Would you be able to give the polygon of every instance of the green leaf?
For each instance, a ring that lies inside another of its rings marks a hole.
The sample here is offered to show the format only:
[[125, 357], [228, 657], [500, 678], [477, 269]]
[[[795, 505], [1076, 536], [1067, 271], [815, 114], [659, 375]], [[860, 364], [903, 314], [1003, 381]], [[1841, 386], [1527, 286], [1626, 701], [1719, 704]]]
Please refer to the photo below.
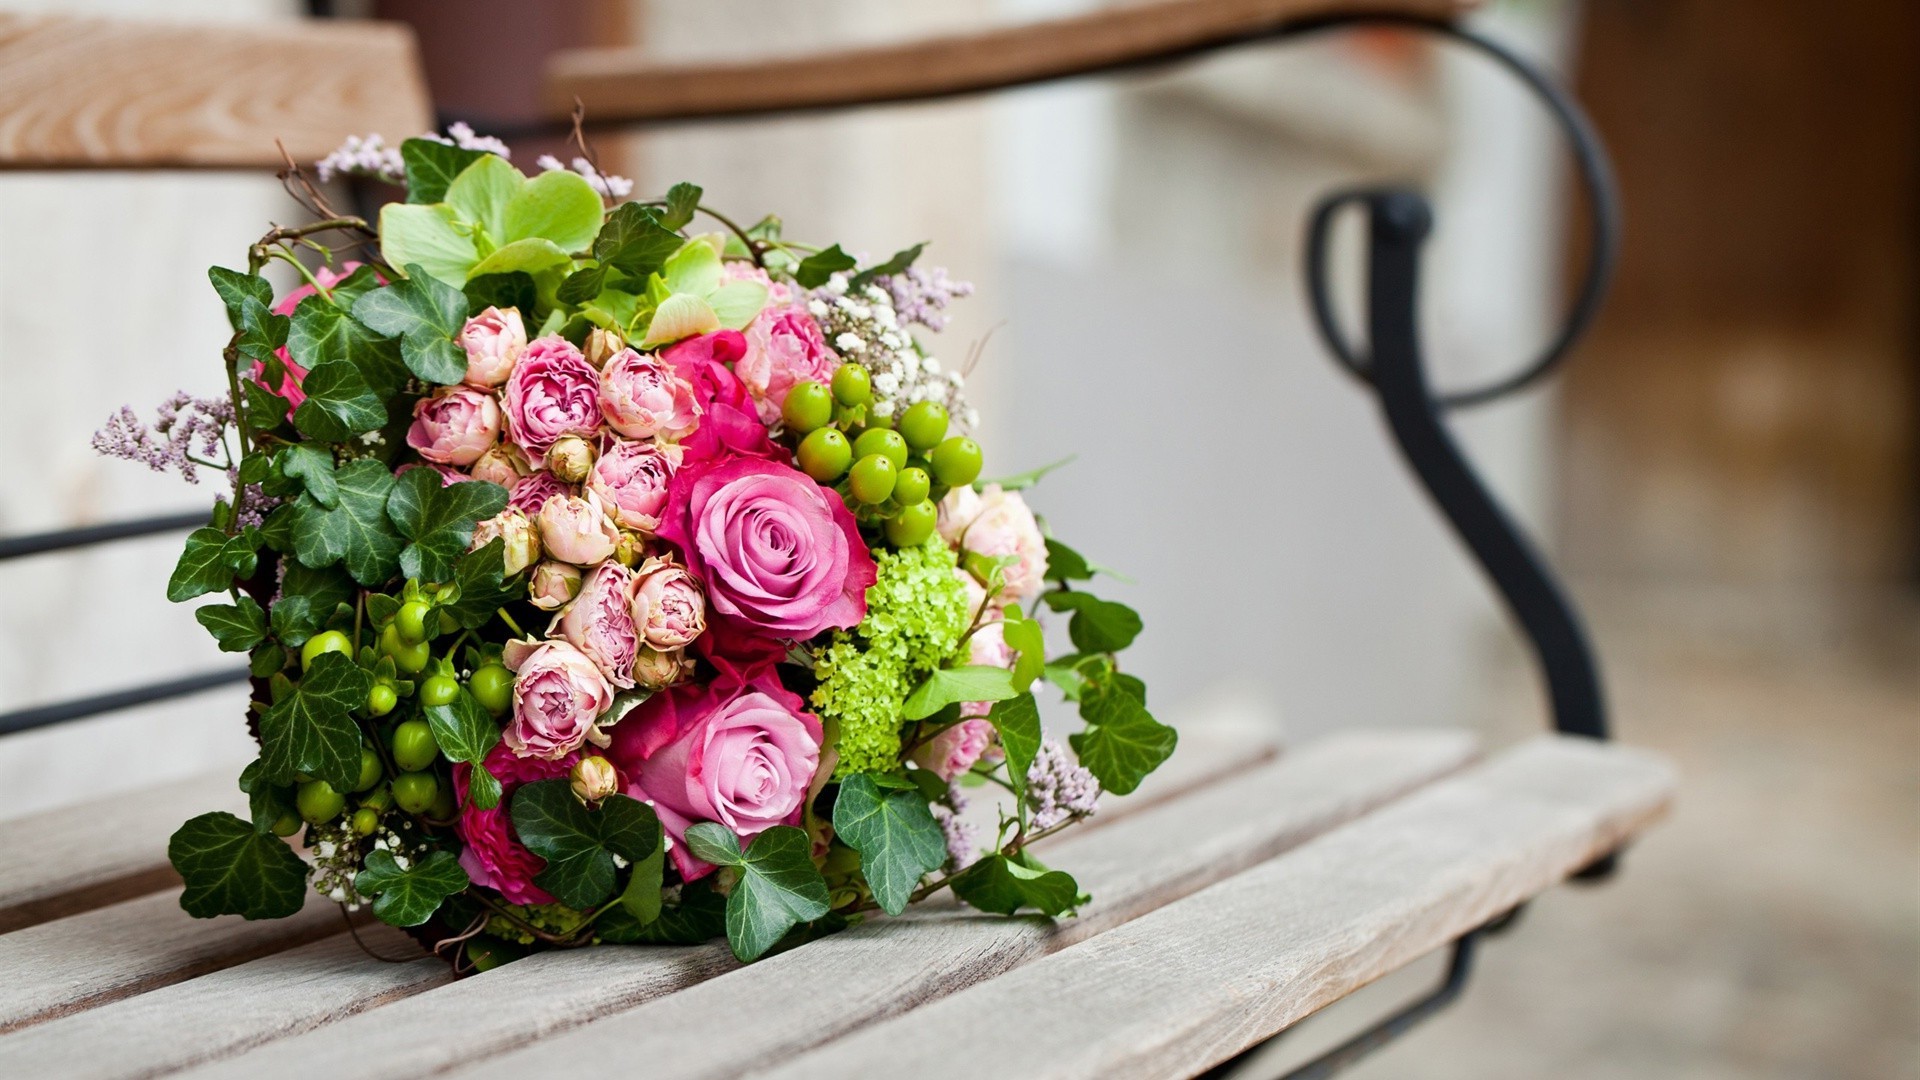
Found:
[[1085, 902], [1074, 879], [1063, 871], [1045, 869], [1027, 857], [1012, 858], [997, 852], [980, 860], [954, 878], [951, 887], [961, 900], [980, 910], [1008, 916], [1022, 908], [1031, 908], [1051, 917], [1057, 917]]
[[506, 244], [529, 239], [546, 240], [567, 253], [586, 250], [601, 228], [604, 209], [602, 198], [582, 176], [568, 170], [554, 170], [526, 180], [502, 209], [500, 239]]
[[507, 244], [489, 254], [471, 268], [470, 275], [477, 276], [516, 272], [525, 272], [533, 275], [568, 265], [572, 258], [569, 251], [544, 238], [526, 238]]
[[283, 815], [296, 813], [292, 788], [270, 783], [261, 774], [261, 763], [256, 759], [244, 768], [238, 780], [240, 790], [249, 795], [249, 810], [254, 831], [267, 835]]
[[1078, 458], [1075, 454], [1028, 471], [1004, 478], [983, 482], [980, 486], [996, 485], [1005, 491], [1021, 491], [1032, 487], [1049, 474], [1074, 462]]
[[241, 385], [245, 400], [246, 426], [249, 433], [272, 431], [282, 423], [288, 413], [288, 404], [286, 400], [252, 379], [245, 379]]
[[616, 208], [599, 231], [593, 243], [593, 257], [603, 266], [611, 266], [642, 280], [662, 269], [666, 260], [686, 242], [677, 232], [663, 224], [654, 210], [636, 203], [626, 203]]
[[754, 320], [765, 306], [768, 295], [767, 286], [754, 281], [734, 281], [722, 285], [707, 295], [706, 300], [723, 327], [742, 331]]
[[853, 269], [858, 262], [836, 244], [826, 249], [808, 256], [800, 262], [794, 273], [795, 281], [804, 288], [813, 289], [825, 284], [834, 272]]
[[167, 596], [170, 601], [181, 602], [207, 593], [226, 590], [232, 585], [234, 574], [223, 557], [229, 537], [219, 529], [204, 526], [189, 534], [184, 549], [168, 582]]
[[596, 298], [602, 291], [609, 269], [606, 265], [597, 265], [573, 272], [563, 281], [556, 294], [557, 299], [564, 304], [579, 305]]
[[243, 330], [243, 311], [246, 301], [250, 299], [261, 308], [271, 308], [273, 300], [272, 285], [262, 276], [244, 273], [217, 266], [208, 268], [208, 277], [227, 310], [230, 324], [235, 331]]
[[296, 362], [309, 369], [333, 362], [351, 363], [374, 394], [384, 399], [397, 393], [404, 385], [408, 374], [398, 344], [362, 323], [339, 304], [347, 301], [342, 292], [336, 292], [334, 301], [315, 295], [303, 299], [293, 313], [287, 348]]
[[1042, 728], [1036, 700], [1031, 693], [1023, 693], [1016, 697], [995, 703], [987, 717], [998, 733], [1006, 759], [1009, 783], [1016, 795], [1024, 798], [1028, 773], [1042, 740]]
[[364, 585], [378, 587], [396, 572], [404, 542], [393, 530], [387, 515], [387, 498], [395, 486], [394, 477], [380, 461], [363, 458], [335, 471], [337, 507], [326, 509], [308, 495], [302, 496], [293, 526], [293, 542], [296, 555], [308, 567], [318, 569], [343, 561], [355, 580]]
[[275, 466], [282, 475], [300, 481], [305, 491], [321, 506], [331, 508], [337, 506], [338, 492], [334, 477], [335, 468], [332, 456], [323, 447], [301, 442], [282, 449], [275, 458]]
[[589, 810], [574, 796], [565, 778], [528, 783], [516, 790], [511, 801], [511, 815], [516, 833], [527, 848], [547, 860], [547, 865], [534, 882], [568, 906], [583, 910], [604, 902], [614, 892], [616, 873], [615, 854], [633, 864], [641, 861], [661, 846], [662, 833], [652, 808], [626, 795], [616, 794], [602, 801], [597, 810]]
[[1172, 754], [1177, 744], [1176, 730], [1158, 722], [1129, 691], [1103, 682], [1092, 682], [1081, 692], [1080, 713], [1088, 728], [1068, 738], [1078, 758], [1107, 791], [1123, 796], [1134, 791], [1141, 781]]
[[944, 834], [917, 788], [882, 791], [871, 775], [856, 773], [843, 779], [832, 815], [835, 833], [860, 854], [862, 871], [879, 906], [889, 915], [900, 915], [923, 876], [943, 866], [947, 858]]
[[780, 941], [793, 926], [827, 915], [830, 897], [824, 880], [810, 858], [811, 842], [803, 830], [790, 826], [773, 826], [755, 836], [743, 854], [733, 833], [719, 823], [705, 822], [689, 826], [685, 835], [691, 852], [702, 861], [739, 868], [740, 877], [726, 903], [726, 934], [735, 956], [744, 962], [752, 962]]
[[1108, 653], [1120, 651], [1130, 645], [1144, 627], [1139, 615], [1126, 605], [1099, 599], [1083, 592], [1054, 591], [1043, 595], [1047, 606], [1056, 611], [1069, 611], [1073, 613], [1069, 625], [1069, 636], [1078, 650], [1084, 653]]
[[630, 880], [620, 899], [622, 909], [640, 925], [650, 924], [660, 917], [662, 906], [662, 890], [664, 878], [665, 851], [663, 846], [633, 865]]
[[504, 542], [497, 537], [479, 549], [460, 556], [455, 565], [454, 581], [457, 586], [457, 597], [452, 602], [442, 604], [440, 609], [465, 629], [477, 629], [491, 620], [499, 607], [525, 596], [517, 577], [510, 582], [504, 575]]
[[276, 351], [286, 344], [290, 326], [290, 318], [272, 312], [268, 306], [250, 295], [241, 298], [240, 321], [234, 347], [244, 356], [264, 363], [277, 362]]
[[476, 764], [470, 769], [468, 787], [468, 800], [471, 805], [480, 810], [490, 810], [497, 806], [503, 794], [502, 785], [483, 764]]
[[933, 715], [949, 705], [962, 703], [999, 701], [1014, 697], [1016, 693], [1011, 674], [1007, 669], [983, 665], [971, 665], [934, 671], [910, 694], [903, 705], [902, 715], [905, 720], [920, 720]]
[[267, 622], [265, 614], [257, 602], [248, 596], [241, 596], [237, 604], [207, 605], [196, 609], [195, 618], [216, 640], [221, 651], [232, 652], [247, 652], [264, 640], [267, 632]]
[[443, 486], [439, 473], [425, 468], [408, 471], [395, 479], [386, 503], [387, 514], [402, 536], [411, 541], [400, 554], [399, 565], [404, 576], [424, 582], [445, 582], [454, 578], [456, 560], [467, 552], [476, 522], [497, 515], [507, 504], [507, 490], [490, 482], [472, 481]]
[[372, 679], [350, 659], [340, 653], [322, 653], [289, 693], [267, 709], [259, 720], [262, 774], [273, 783], [291, 783], [299, 772], [327, 781], [340, 791], [350, 791], [359, 777], [362, 735], [351, 714], [366, 705]]
[[926, 241], [900, 251], [883, 263], [860, 272], [851, 279], [850, 285], [855, 288], [865, 286], [878, 277], [898, 274], [908, 269], [926, 247]]
[[426, 922], [447, 898], [464, 890], [471, 884], [468, 876], [450, 851], [436, 851], [402, 869], [391, 852], [377, 849], [367, 854], [363, 869], [354, 878], [354, 891], [375, 897], [372, 906], [374, 915], [390, 925], [401, 927], [417, 926]]
[[468, 280], [463, 290], [468, 302], [469, 310], [477, 313], [488, 307], [519, 310], [528, 325], [532, 325], [534, 311], [538, 303], [536, 286], [531, 276], [525, 272], [518, 271], [506, 273], [479, 275]]
[[678, 250], [666, 260], [662, 273], [665, 285], [670, 293], [705, 297], [719, 287], [723, 277], [723, 261], [719, 252], [703, 238], [696, 238], [682, 243]]
[[294, 559], [282, 562], [281, 596], [272, 605], [270, 613], [274, 633], [285, 644], [296, 648], [325, 626], [340, 605], [351, 603], [354, 593], [353, 583], [344, 572], [334, 569], [312, 569]]
[[285, 843], [227, 812], [210, 812], [190, 819], [173, 834], [168, 845], [168, 858], [186, 884], [179, 905], [193, 917], [204, 918], [236, 913], [247, 919], [285, 918], [301, 910], [306, 896], [306, 864]]
[[1046, 661], [1043, 629], [1037, 621], [1019, 616], [1017, 605], [1008, 609], [1002, 625], [1002, 640], [1017, 654], [1012, 671], [1014, 690], [1024, 693], [1029, 690], [1033, 682], [1043, 674]]
[[504, 243], [509, 239], [505, 224], [506, 207], [528, 182], [526, 177], [507, 160], [496, 157], [476, 159], [461, 171], [447, 187], [444, 201], [455, 210], [461, 220], [478, 226], [496, 243]]
[[686, 182], [673, 184], [668, 190], [665, 199], [666, 205], [660, 217], [660, 223], [665, 229], [680, 230], [692, 222], [704, 191], [700, 186]]
[[476, 161], [487, 155], [485, 151], [467, 149], [425, 138], [413, 138], [401, 142], [401, 155], [405, 170], [408, 203], [420, 204], [442, 202], [453, 180]]
[[479, 256], [468, 226], [458, 224], [456, 212], [446, 204], [416, 205], [388, 203], [380, 210], [379, 231], [383, 261], [395, 267], [420, 267], [422, 273], [442, 282], [458, 285], [466, 281]]
[[465, 688], [461, 688], [451, 704], [424, 707], [422, 711], [442, 752], [451, 760], [478, 765], [499, 741], [501, 730], [492, 717]]
[[353, 306], [354, 317], [379, 334], [400, 338], [400, 349], [406, 368], [423, 380], [444, 385], [457, 383], [466, 376], [465, 350], [454, 340], [464, 327], [468, 310], [467, 296], [458, 289], [436, 278], [420, 264], [407, 265], [409, 277], [363, 295]]
[[325, 442], [343, 443], [355, 436], [385, 426], [388, 417], [380, 396], [370, 388], [357, 367], [346, 361], [329, 361], [309, 371], [300, 384], [307, 397], [293, 412], [294, 425], [308, 437]]
[[725, 935], [726, 898], [711, 888], [710, 879], [704, 879], [682, 888], [680, 904], [663, 908], [658, 917], [650, 922], [641, 923], [622, 906], [607, 911], [595, 925], [602, 940], [610, 943], [699, 944]]

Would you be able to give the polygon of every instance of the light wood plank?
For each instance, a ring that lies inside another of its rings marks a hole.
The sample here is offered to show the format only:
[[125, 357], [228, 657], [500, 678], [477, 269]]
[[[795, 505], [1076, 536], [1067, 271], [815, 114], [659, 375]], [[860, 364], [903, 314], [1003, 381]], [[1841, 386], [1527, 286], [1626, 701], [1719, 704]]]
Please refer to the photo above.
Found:
[[[348, 935], [342, 934], [298, 948], [0, 1036], [0, 1077], [61, 1077], [65, 1080], [120, 1080], [157, 1075], [239, 1052], [251, 1046], [298, 1033], [451, 980], [449, 966], [435, 957], [390, 964], [365, 955]], [[386, 955], [423, 957], [423, 952], [401, 933], [385, 926], [360, 931], [368, 945]], [[357, 1074], [358, 1060], [349, 1057], [330, 1063], [332, 1076]]]
[[1174, 59], [1265, 35], [1283, 27], [1333, 13], [1395, 11], [1445, 20], [1475, 6], [1471, 0], [1173, 0], [1107, 9], [1076, 16], [926, 40], [831, 51], [800, 57], [770, 57], [687, 64], [661, 63], [640, 47], [563, 50], [549, 61], [544, 98], [554, 117], [565, 117], [578, 97], [593, 123], [695, 119], [937, 98], [1034, 83], [1157, 58]]
[[188, 818], [214, 809], [246, 813], [246, 801], [231, 773], [203, 776], [102, 801], [0, 822], [0, 933], [102, 907], [180, 884], [165, 855], [168, 838]]
[[344, 927], [339, 906], [311, 893], [304, 909], [290, 918], [250, 922], [234, 916], [198, 920], [179, 908], [177, 890], [170, 890], [0, 936], [0, 1029], [0, 1033], [107, 1003], [339, 933]]
[[309, 163], [331, 151], [348, 134], [380, 132], [394, 142], [431, 128], [432, 112], [412, 32], [402, 25], [361, 21], [293, 21], [193, 24], [9, 14], [0, 16], [0, 168], [278, 168], [283, 160], [274, 140], [281, 140], [296, 162]]
[[1118, 1079], [1193, 1075], [1528, 899], [1624, 842], [1664, 813], [1676, 782], [1671, 767], [1648, 753], [1583, 740], [1549, 739], [1531, 743], [1322, 837], [1315, 842], [1056, 955], [753, 1075], [784, 1080], [884, 1075], [926, 1078], [977, 1076], [981, 1032], [1006, 1031], [1009, 1018], [1019, 1017], [1019, 1044], [1004, 1061], [1022, 1077]]
[[563, 1077], [584, 1062], [644, 1061], [649, 1077], [730, 1077], [962, 988], [1101, 932], [1211, 883], [1460, 766], [1472, 756], [1472, 740], [1461, 732], [1427, 732], [1334, 738], [1097, 830], [1064, 834], [1046, 858], [1073, 873], [1093, 899], [1077, 917], [1055, 923], [1035, 917], [1005, 919], [934, 904], [898, 919], [883, 918], [514, 1052], [488, 1058], [478, 1052], [462, 1075], [497, 1077]]

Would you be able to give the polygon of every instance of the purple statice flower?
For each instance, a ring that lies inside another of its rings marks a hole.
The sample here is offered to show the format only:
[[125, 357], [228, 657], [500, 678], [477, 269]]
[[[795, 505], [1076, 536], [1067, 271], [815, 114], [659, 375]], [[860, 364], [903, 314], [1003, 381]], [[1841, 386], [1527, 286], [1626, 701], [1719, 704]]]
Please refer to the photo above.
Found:
[[363, 136], [349, 135], [340, 146], [316, 163], [317, 178], [323, 183], [345, 176], [372, 178], [391, 184], [404, 183], [405, 169], [399, 148], [387, 145], [381, 135], [373, 133]]
[[[572, 170], [582, 176], [604, 198], [612, 200], [622, 199], [631, 194], [634, 184], [631, 179], [611, 174], [601, 174], [585, 157], [574, 157], [571, 163]], [[541, 155], [535, 162], [541, 169], [548, 172], [566, 170], [568, 166], [552, 155]]]
[[930, 811], [943, 832], [951, 871], [959, 872], [978, 860], [979, 850], [974, 826], [960, 817], [969, 802], [957, 784], [951, 784], [946, 805], [935, 803], [930, 806]]
[[227, 477], [235, 492], [234, 503], [237, 524], [242, 527], [262, 527], [267, 513], [280, 505], [283, 500], [265, 494], [261, 484], [240, 485], [238, 466], [227, 469]]
[[1043, 742], [1027, 773], [1027, 800], [1034, 813], [1032, 823], [1036, 830], [1047, 829], [1072, 815], [1089, 816], [1095, 811], [1100, 794], [1099, 784], [1088, 770], [1074, 763], [1065, 750], [1057, 741], [1049, 739]]
[[954, 299], [966, 297], [973, 293], [974, 285], [969, 282], [951, 280], [945, 267], [922, 268], [914, 265], [902, 273], [878, 278], [877, 282], [891, 294], [896, 315], [901, 322], [923, 325], [936, 332], [944, 328], [947, 322], [946, 310]]
[[156, 421], [150, 426], [142, 423], [130, 407], [121, 407], [93, 437], [92, 446], [103, 455], [143, 463], [156, 472], [176, 471], [190, 483], [198, 483], [198, 466], [209, 464], [215, 455], [225, 458], [224, 433], [232, 421], [232, 405], [224, 398], [200, 399], [181, 392], [167, 399], [156, 411]]

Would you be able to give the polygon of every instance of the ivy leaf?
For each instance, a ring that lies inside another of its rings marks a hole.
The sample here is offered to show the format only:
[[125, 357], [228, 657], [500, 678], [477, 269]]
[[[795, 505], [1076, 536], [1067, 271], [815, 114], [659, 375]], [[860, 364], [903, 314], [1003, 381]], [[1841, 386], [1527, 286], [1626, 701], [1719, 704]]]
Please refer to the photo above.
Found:
[[1023, 693], [1016, 697], [994, 703], [988, 717], [999, 735], [1006, 760], [1009, 783], [1016, 795], [1024, 799], [1028, 773], [1042, 740], [1042, 727], [1036, 700], [1031, 693]]
[[479, 810], [489, 810], [497, 807], [503, 793], [502, 785], [483, 764], [476, 764], [471, 769], [468, 782], [468, 802]]
[[1046, 661], [1043, 629], [1037, 621], [1021, 617], [1017, 606], [1010, 606], [1005, 615], [1002, 627], [1003, 642], [1017, 654], [1012, 670], [1014, 689], [1021, 693], [1027, 692], [1035, 680], [1044, 672]]
[[556, 297], [562, 304], [581, 305], [597, 297], [603, 289], [609, 268], [603, 264], [576, 270], [566, 278], [556, 292]]
[[332, 455], [321, 447], [306, 442], [285, 447], [276, 455], [274, 463], [281, 475], [299, 481], [306, 492], [323, 507], [330, 509], [337, 506], [338, 492], [334, 477], [335, 469]]
[[256, 678], [267, 678], [280, 671], [286, 665], [287, 653], [279, 643], [268, 643], [263, 647], [259, 648], [252, 654], [249, 664], [249, 673]]
[[628, 886], [621, 895], [621, 908], [639, 924], [644, 926], [658, 920], [662, 910], [665, 852], [663, 845], [642, 860], [634, 864]]
[[310, 438], [325, 442], [342, 443], [361, 433], [378, 429], [386, 424], [388, 417], [380, 396], [371, 389], [357, 367], [350, 362], [334, 360], [323, 363], [309, 371], [300, 383], [306, 397], [294, 411], [292, 419], [297, 429]]
[[349, 573], [361, 584], [376, 587], [385, 583], [396, 571], [404, 541], [393, 530], [387, 514], [387, 501], [396, 481], [385, 465], [374, 459], [361, 459], [335, 471], [337, 506], [326, 509], [309, 495], [301, 496], [292, 528], [293, 548], [299, 560], [310, 568], [323, 568], [343, 561]]
[[1065, 872], [1047, 869], [1025, 855], [1012, 857], [996, 853], [981, 859], [953, 879], [951, 887], [961, 900], [980, 910], [1009, 916], [1021, 908], [1031, 908], [1051, 917], [1056, 917], [1075, 908], [1086, 901], [1074, 879]]
[[677, 231], [685, 228], [693, 219], [704, 191], [700, 186], [685, 181], [673, 185], [668, 189], [665, 200], [666, 205], [660, 216], [660, 223], [664, 228]]
[[862, 871], [879, 905], [888, 915], [900, 915], [923, 876], [941, 867], [947, 858], [944, 834], [917, 789], [883, 791], [871, 775], [856, 773], [843, 779], [833, 811], [834, 832], [859, 853]]
[[1088, 723], [1087, 729], [1068, 738], [1080, 761], [1109, 793], [1124, 795], [1134, 791], [1141, 781], [1172, 754], [1177, 744], [1176, 730], [1158, 722], [1128, 690], [1104, 682], [1090, 682], [1082, 691], [1079, 704], [1081, 716]]
[[1004, 668], [981, 665], [971, 665], [933, 671], [907, 698], [901, 711], [905, 720], [919, 720], [933, 715], [949, 705], [970, 702], [987, 702], [1004, 700], [1015, 696], [1012, 674]]
[[208, 268], [209, 280], [225, 306], [232, 329], [238, 331], [243, 329], [243, 313], [246, 301], [250, 300], [263, 309], [270, 309], [273, 301], [273, 288], [264, 277], [216, 266]]
[[519, 310], [528, 324], [532, 326], [534, 310], [537, 306], [537, 290], [531, 275], [521, 271], [475, 276], [463, 288], [471, 312], [478, 312], [490, 307]]
[[359, 777], [362, 737], [351, 712], [365, 706], [372, 681], [367, 673], [341, 653], [321, 653], [292, 690], [266, 710], [259, 721], [262, 775], [273, 783], [291, 783], [299, 772], [327, 781], [340, 791], [351, 790]]
[[170, 601], [180, 602], [213, 592], [226, 590], [232, 585], [234, 574], [225, 558], [229, 538], [222, 530], [208, 526], [189, 533], [184, 549], [168, 582], [167, 596]]
[[1125, 649], [1143, 629], [1143, 623], [1138, 614], [1126, 605], [1099, 599], [1087, 593], [1058, 590], [1043, 595], [1047, 606], [1056, 611], [1069, 611], [1073, 613], [1069, 625], [1069, 636], [1078, 650], [1084, 653], [1110, 653]]
[[267, 632], [266, 615], [255, 600], [248, 596], [241, 596], [237, 604], [207, 605], [196, 609], [195, 618], [216, 640], [221, 651], [232, 652], [247, 652], [264, 640]]
[[457, 597], [452, 602], [442, 604], [440, 610], [450, 616], [464, 629], [477, 629], [492, 619], [496, 610], [507, 603], [525, 597], [516, 577], [510, 584], [504, 574], [504, 541], [496, 537], [480, 548], [460, 556], [454, 567], [454, 581], [457, 587]]
[[642, 923], [622, 905], [606, 912], [596, 924], [601, 940], [611, 943], [700, 944], [725, 934], [726, 898], [711, 888], [708, 878], [683, 887], [679, 904], [663, 908], [656, 919]]
[[288, 338], [288, 350], [294, 360], [310, 370], [330, 362], [351, 363], [374, 394], [384, 399], [397, 393], [404, 385], [408, 374], [396, 343], [355, 319], [342, 304], [349, 300], [337, 290], [334, 301], [318, 295], [304, 298], [295, 309]]
[[306, 896], [306, 864], [279, 838], [262, 833], [230, 812], [210, 812], [190, 819], [173, 834], [168, 845], [168, 858], [186, 885], [179, 905], [197, 919], [227, 914], [237, 914], [249, 920], [287, 917], [301, 910]]
[[468, 311], [467, 298], [460, 290], [432, 276], [417, 264], [407, 265], [408, 277], [361, 296], [352, 307], [354, 317], [375, 331], [401, 340], [401, 354], [407, 368], [424, 381], [446, 385], [457, 383], [466, 376], [465, 350], [454, 340], [464, 326]]
[[462, 688], [450, 704], [424, 707], [423, 713], [440, 748], [450, 760], [478, 765], [500, 739], [500, 728], [491, 716], [466, 689]]
[[911, 266], [927, 245], [923, 242], [898, 252], [885, 262], [862, 271], [852, 278], [850, 284], [854, 288], [863, 287], [879, 277], [902, 273]]
[[736, 958], [749, 963], [779, 942], [793, 926], [825, 916], [830, 908], [826, 883], [810, 857], [811, 841], [803, 830], [790, 826], [773, 826], [755, 836], [743, 854], [735, 835], [719, 823], [705, 822], [689, 826], [684, 836], [693, 855], [709, 863], [739, 868], [740, 878], [726, 902], [726, 934]]
[[447, 898], [464, 890], [471, 884], [468, 876], [451, 852], [436, 851], [403, 869], [388, 850], [374, 850], [366, 856], [363, 869], [354, 878], [354, 891], [375, 897], [372, 906], [374, 915], [390, 925], [401, 927], [417, 926], [426, 922]]
[[271, 431], [279, 426], [288, 414], [288, 404], [286, 400], [252, 379], [242, 380], [241, 387], [245, 402], [247, 430], [251, 433]]
[[386, 502], [387, 516], [409, 542], [399, 555], [399, 567], [406, 577], [424, 582], [446, 582], [454, 577], [456, 560], [468, 550], [476, 522], [497, 515], [507, 504], [507, 491], [497, 484], [475, 481], [443, 486], [440, 475], [432, 469], [413, 469], [395, 478]]
[[270, 614], [274, 634], [286, 645], [298, 647], [325, 626], [339, 605], [351, 602], [354, 592], [352, 581], [339, 570], [309, 568], [296, 559], [283, 562], [280, 598], [272, 603]]
[[589, 810], [574, 796], [566, 779], [530, 782], [517, 789], [511, 801], [511, 818], [521, 843], [548, 862], [534, 882], [568, 906], [584, 910], [600, 904], [613, 894], [616, 874], [615, 855], [636, 864], [661, 846], [662, 833], [653, 809], [626, 795], [616, 794], [602, 801], [597, 810]]
[[249, 795], [249, 809], [254, 831], [267, 835], [283, 814], [294, 813], [296, 809], [290, 788], [268, 782], [261, 774], [261, 765], [257, 758], [244, 768], [238, 780], [240, 790]]
[[290, 327], [290, 318], [272, 312], [268, 303], [259, 301], [256, 297], [249, 295], [241, 298], [235, 348], [241, 355], [264, 364], [277, 361], [276, 352], [286, 344]]
[[413, 204], [443, 202], [448, 187], [456, 177], [475, 161], [486, 155], [485, 151], [468, 149], [425, 138], [412, 138], [401, 142], [401, 152], [407, 190], [407, 202]]
[[1049, 474], [1074, 462], [1078, 458], [1076, 454], [1019, 474], [994, 480], [984, 482], [979, 486], [995, 485], [1006, 491], [1021, 491], [1032, 487]]
[[813, 254], [801, 260], [794, 273], [795, 281], [804, 288], [813, 289], [825, 284], [833, 273], [851, 269], [857, 265], [857, 261], [837, 244]]
[[649, 275], [662, 269], [666, 262], [685, 242], [673, 229], [664, 224], [654, 209], [630, 202], [620, 205], [600, 228], [593, 242], [593, 256], [603, 267], [610, 266], [643, 280]]

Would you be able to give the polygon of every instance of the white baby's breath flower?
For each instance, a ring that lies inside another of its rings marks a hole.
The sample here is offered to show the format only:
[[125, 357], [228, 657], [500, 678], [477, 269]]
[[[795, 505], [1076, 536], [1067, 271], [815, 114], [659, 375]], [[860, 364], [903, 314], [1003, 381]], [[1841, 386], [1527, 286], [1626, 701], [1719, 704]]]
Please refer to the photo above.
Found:
[[864, 352], [866, 348], [866, 342], [857, 335], [851, 332], [843, 332], [836, 337], [834, 343], [837, 350], [844, 353], [855, 353]]

